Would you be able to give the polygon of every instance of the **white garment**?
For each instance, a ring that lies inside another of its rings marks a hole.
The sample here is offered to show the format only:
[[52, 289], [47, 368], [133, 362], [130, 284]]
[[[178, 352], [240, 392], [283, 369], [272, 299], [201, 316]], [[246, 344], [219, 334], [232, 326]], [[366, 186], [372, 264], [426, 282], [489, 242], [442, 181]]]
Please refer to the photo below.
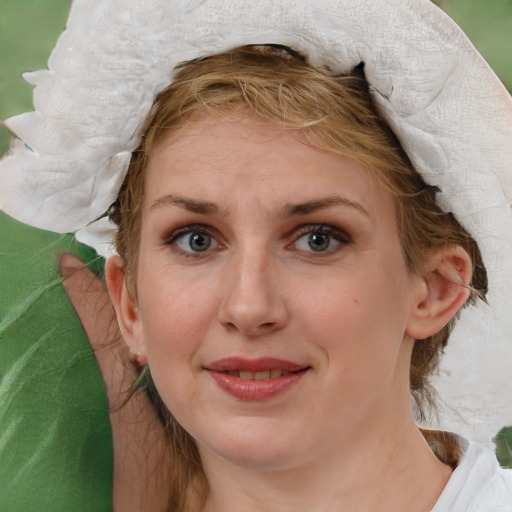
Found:
[[500, 467], [494, 453], [486, 446], [459, 438], [461, 447], [464, 452], [460, 461], [431, 512], [512, 512], [512, 469], [504, 469]]

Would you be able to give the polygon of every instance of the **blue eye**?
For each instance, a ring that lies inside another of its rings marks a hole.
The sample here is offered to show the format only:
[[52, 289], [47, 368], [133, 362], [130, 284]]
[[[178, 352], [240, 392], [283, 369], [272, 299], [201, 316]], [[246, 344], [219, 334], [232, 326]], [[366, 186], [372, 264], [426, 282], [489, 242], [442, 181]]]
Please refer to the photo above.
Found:
[[299, 236], [294, 245], [299, 251], [320, 253], [325, 252], [329, 252], [348, 244], [351, 242], [351, 237], [345, 232], [330, 226], [304, 226], [299, 232]]
[[307, 238], [308, 245], [313, 251], [320, 252], [329, 249], [331, 242], [330, 236], [322, 233], [310, 233]]
[[207, 226], [200, 225], [184, 226], [178, 229], [163, 239], [163, 243], [182, 255], [189, 256], [199, 255], [221, 247], [209, 230]]
[[176, 241], [176, 245], [182, 250], [188, 252], [190, 251], [195, 252], [203, 252], [207, 250], [211, 247], [212, 243], [212, 237], [206, 233], [196, 232], [188, 233], [177, 237]]

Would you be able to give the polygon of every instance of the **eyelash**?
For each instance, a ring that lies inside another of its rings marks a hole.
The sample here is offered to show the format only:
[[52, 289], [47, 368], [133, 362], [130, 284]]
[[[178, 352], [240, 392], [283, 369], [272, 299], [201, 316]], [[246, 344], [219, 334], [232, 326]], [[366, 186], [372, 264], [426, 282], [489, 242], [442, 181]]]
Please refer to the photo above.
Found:
[[[352, 243], [352, 237], [345, 231], [339, 228], [325, 224], [314, 224], [310, 225], [305, 225], [294, 231], [295, 241], [290, 245], [297, 247], [298, 242], [307, 235], [320, 235], [329, 237], [329, 247], [325, 250], [315, 251], [307, 241], [311, 248], [310, 252], [317, 257], [327, 256], [348, 245]], [[333, 239], [337, 243], [335, 247], [330, 247]]]
[[[352, 237], [345, 231], [330, 225], [324, 224], [313, 224], [309, 225], [304, 225], [293, 231], [288, 236], [293, 236], [294, 241], [286, 247], [301, 252], [297, 247], [300, 240], [307, 235], [321, 235], [329, 238], [329, 246], [324, 250], [315, 251], [308, 240], [308, 244], [312, 250], [304, 251], [315, 255], [315, 257], [325, 256], [334, 253], [342, 247], [352, 243]], [[166, 236], [162, 240], [163, 245], [170, 246], [175, 252], [186, 257], [197, 258], [203, 257], [212, 250], [210, 244], [202, 251], [184, 250], [178, 244], [180, 238], [190, 235], [203, 235], [209, 237], [216, 246], [216, 250], [223, 248], [222, 244], [216, 240], [211, 228], [205, 225], [198, 224], [181, 227], [177, 229]], [[335, 247], [331, 247], [333, 239], [336, 243]]]
[[218, 245], [217, 249], [223, 246], [218, 242], [217, 242], [211, 230], [208, 226], [200, 224], [193, 224], [195, 225], [190, 225], [179, 228], [172, 232], [163, 239], [163, 245], [169, 246], [177, 253], [186, 257], [197, 258], [203, 256], [203, 252], [206, 253], [210, 252], [210, 245], [203, 251], [188, 251], [183, 249], [178, 246], [178, 242], [181, 237], [185, 237], [187, 235], [191, 235], [195, 234], [207, 236]]

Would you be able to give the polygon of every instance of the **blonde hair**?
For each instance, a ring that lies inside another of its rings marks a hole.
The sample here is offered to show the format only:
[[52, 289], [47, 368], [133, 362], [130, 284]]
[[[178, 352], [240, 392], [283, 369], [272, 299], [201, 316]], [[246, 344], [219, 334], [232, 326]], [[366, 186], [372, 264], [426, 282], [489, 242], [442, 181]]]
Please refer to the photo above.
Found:
[[[450, 213], [443, 212], [435, 203], [436, 188], [427, 186], [414, 169], [394, 135], [376, 111], [369, 94], [362, 67], [355, 69], [349, 76], [334, 76], [326, 69], [322, 70], [311, 67], [303, 57], [288, 48], [271, 45], [241, 47], [229, 52], [198, 59], [179, 66], [173, 83], [158, 95], [146, 124], [140, 147], [134, 152], [130, 166], [112, 214], [119, 227], [115, 240], [118, 252], [124, 259], [130, 291], [136, 297], [135, 279], [141, 226], [141, 207], [144, 191], [144, 169], [153, 148], [164, 137], [207, 113], [215, 115], [249, 115], [294, 132], [306, 144], [351, 158], [368, 168], [384, 188], [392, 194], [396, 202], [397, 221], [404, 257], [410, 272], [420, 273], [428, 253], [452, 244], [460, 245], [467, 251], [473, 262], [470, 302], [476, 295], [483, 297], [487, 290], [486, 273], [476, 244]], [[187, 491], [194, 478], [202, 478], [200, 457], [193, 441], [167, 410], [155, 392], [152, 396], [169, 431], [175, 452], [175, 475], [171, 487], [171, 510], [180, 511], [185, 507]], [[434, 394], [428, 378], [435, 370], [453, 324], [453, 320], [437, 334], [415, 343], [412, 355], [410, 374], [410, 390], [422, 417], [427, 406], [434, 405]]]

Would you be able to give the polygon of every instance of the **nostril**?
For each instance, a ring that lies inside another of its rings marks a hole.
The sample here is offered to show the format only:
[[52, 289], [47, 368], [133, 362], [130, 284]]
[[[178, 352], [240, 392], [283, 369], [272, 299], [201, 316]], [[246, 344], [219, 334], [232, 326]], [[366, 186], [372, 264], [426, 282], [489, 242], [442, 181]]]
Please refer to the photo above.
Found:
[[227, 331], [232, 333], [237, 331], [248, 336], [255, 336], [266, 335], [285, 326], [288, 318], [288, 311], [281, 296], [275, 293], [274, 289], [270, 287], [258, 291], [254, 286], [243, 286], [238, 282], [226, 290], [226, 298], [220, 301], [217, 313], [217, 318], [219, 322]]

